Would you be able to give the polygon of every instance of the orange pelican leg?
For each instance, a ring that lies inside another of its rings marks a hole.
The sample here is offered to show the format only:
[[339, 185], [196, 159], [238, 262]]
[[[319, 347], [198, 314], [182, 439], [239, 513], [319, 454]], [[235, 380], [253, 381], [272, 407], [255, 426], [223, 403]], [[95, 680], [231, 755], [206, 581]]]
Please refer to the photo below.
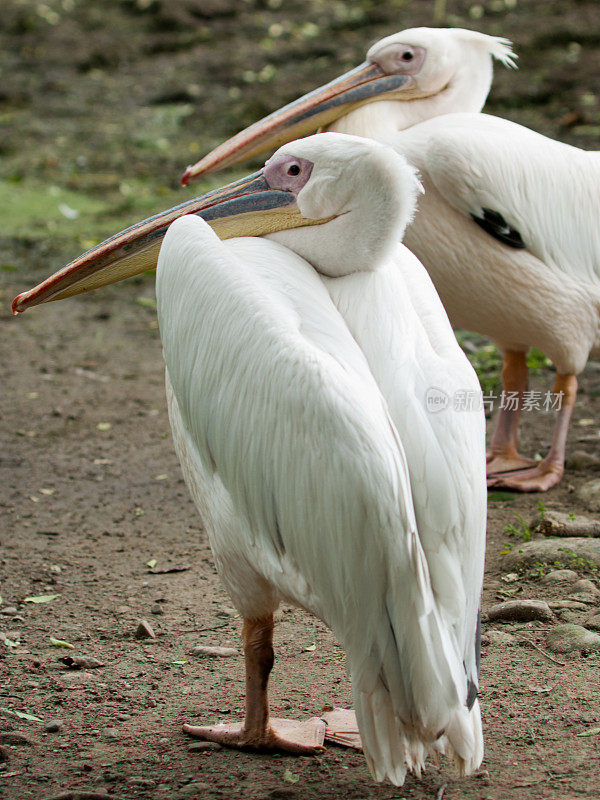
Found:
[[526, 467], [534, 466], [536, 462], [519, 454], [517, 449], [518, 441], [518, 431], [524, 394], [528, 386], [528, 370], [525, 352], [506, 350], [503, 355], [502, 383], [503, 387], [503, 400], [487, 457], [487, 476], [492, 479], [498, 474], [514, 470], [521, 470]]
[[258, 619], [244, 619], [242, 635], [244, 648], [246, 675], [245, 719], [243, 723], [208, 726], [195, 726], [184, 724], [183, 731], [194, 737], [215, 742], [230, 747], [261, 751], [280, 751], [300, 755], [313, 755], [323, 751], [323, 745], [326, 723], [317, 717], [304, 722], [281, 719], [269, 719], [267, 684], [274, 660], [272, 641], [273, 629], [273, 615]]
[[559, 482], [563, 475], [566, 441], [569, 424], [577, 393], [577, 378], [573, 375], [565, 375], [557, 374], [554, 389], [555, 394], [561, 397], [561, 405], [556, 420], [551, 447], [546, 457], [533, 468], [497, 475], [488, 480], [488, 485], [525, 492], [546, 491]]

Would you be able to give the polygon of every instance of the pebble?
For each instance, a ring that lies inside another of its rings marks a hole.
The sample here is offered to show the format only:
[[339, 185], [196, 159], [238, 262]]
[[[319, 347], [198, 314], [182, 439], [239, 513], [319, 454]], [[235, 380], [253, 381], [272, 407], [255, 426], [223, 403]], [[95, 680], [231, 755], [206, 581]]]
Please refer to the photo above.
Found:
[[115, 613], [118, 614], [126, 614], [131, 612], [131, 607], [124, 605], [120, 605], [115, 609]]
[[8, 750], [4, 747], [0, 746], [0, 763], [4, 762], [8, 762], [10, 759], [10, 754]]
[[108, 800], [110, 797], [107, 790], [102, 789], [93, 791], [89, 790], [73, 790], [65, 791], [53, 796], [44, 798], [44, 800]]
[[582, 592], [587, 593], [593, 595], [600, 595], [600, 591], [594, 582], [588, 579], [580, 579], [571, 587], [574, 592]]
[[126, 779], [126, 783], [129, 785], [147, 789], [151, 789], [156, 787], [156, 783], [154, 780], [147, 778], [133, 776]]
[[546, 536], [577, 537], [583, 537], [587, 536], [596, 537], [600, 537], [600, 522], [584, 515], [577, 515], [553, 510], [551, 511], [546, 511], [543, 519], [532, 521], [531, 527], [538, 532]]
[[578, 614], [571, 610], [565, 609], [561, 609], [558, 613], [560, 620], [565, 623], [572, 623], [579, 624], [579, 618]]
[[553, 611], [557, 610], [561, 610], [584, 611], [588, 610], [588, 606], [585, 604], [577, 601], [571, 600], [560, 600], [556, 601], [549, 601], [548, 604]]
[[222, 747], [219, 743], [215, 742], [207, 741], [201, 741], [189, 745], [188, 750], [190, 752], [198, 752], [217, 751], [222, 749]]
[[150, 610], [152, 614], [157, 615], [164, 615], [164, 611], [163, 607], [159, 604], [153, 604]]
[[223, 616], [234, 617], [238, 615], [238, 613], [235, 608], [228, 606], [220, 606], [217, 612], [217, 616]]
[[541, 578], [541, 584], [549, 584], [563, 582], [572, 582], [577, 581], [578, 575], [575, 571], [568, 569], [562, 569], [558, 570], [554, 570], [548, 573]]
[[52, 733], [61, 731], [64, 727], [64, 721], [57, 719], [49, 721], [44, 727], [44, 730], [47, 732]]
[[148, 622], [144, 619], [139, 619], [137, 627], [135, 634], [136, 638], [141, 639], [155, 639], [156, 637], [153, 629]]
[[208, 783], [202, 782], [192, 782], [180, 788], [178, 793], [178, 797], [199, 797], [201, 793], [204, 795], [211, 787]]
[[0, 732], [0, 744], [4, 745], [21, 746], [32, 746], [34, 743], [32, 739], [25, 735], [17, 732]]
[[515, 643], [515, 638], [512, 634], [496, 629], [490, 629], [485, 635], [489, 644], [496, 645], [511, 645]]
[[596, 631], [600, 631], [600, 613], [586, 620], [586, 626], [591, 629]]
[[551, 610], [545, 601], [533, 600], [511, 600], [492, 606], [487, 610], [486, 619], [490, 621], [498, 620], [521, 621], [527, 621], [536, 620], [549, 621], [553, 619], [553, 615]]
[[228, 647], [198, 645], [189, 650], [190, 655], [200, 656], [221, 657], [227, 657], [234, 656], [239, 654], [236, 649]]
[[0, 614], [6, 616], [13, 616], [18, 614], [18, 610], [16, 607], [8, 606], [1, 609], [0, 610]]
[[556, 653], [566, 653], [584, 650], [600, 650], [600, 634], [596, 633], [576, 624], [563, 624], [555, 626], [548, 634], [547, 639], [548, 649]]
[[593, 467], [600, 466], [600, 459], [595, 455], [582, 450], [577, 450], [571, 454], [571, 456], [566, 459], [566, 466], [568, 469], [581, 470], [585, 470]]
[[538, 539], [516, 545], [504, 557], [504, 566], [510, 568], [517, 568], [529, 566], [535, 566], [537, 562], [546, 562], [551, 563], [558, 562], [567, 566], [577, 557], [596, 566], [600, 566], [600, 542], [592, 538], [561, 538], [557, 537], [552, 539]]
[[600, 479], [594, 479], [594, 480], [587, 482], [580, 487], [577, 493], [580, 499], [585, 503], [589, 510], [594, 511], [600, 511]]

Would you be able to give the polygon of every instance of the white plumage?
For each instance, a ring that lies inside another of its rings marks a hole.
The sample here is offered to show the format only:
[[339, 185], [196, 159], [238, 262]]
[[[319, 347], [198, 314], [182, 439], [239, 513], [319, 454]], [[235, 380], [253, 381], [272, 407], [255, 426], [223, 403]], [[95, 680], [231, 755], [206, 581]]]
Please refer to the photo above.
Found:
[[[462, 768], [470, 771], [482, 761], [483, 749], [479, 708], [472, 689], [477, 685], [477, 613], [482, 580], [485, 525], [484, 435], [482, 411], [427, 413], [426, 398], [429, 387], [477, 392], [476, 376], [456, 343], [441, 304], [422, 265], [397, 241], [413, 209], [416, 186], [411, 169], [387, 148], [351, 137], [323, 134], [283, 147], [267, 165], [294, 160], [312, 164], [312, 174], [296, 197], [299, 210], [311, 219], [335, 217], [322, 225], [278, 232], [267, 239], [219, 240], [203, 221], [186, 216], [172, 225], [162, 245], [157, 272], [158, 313], [167, 369], [167, 393], [175, 443], [187, 483], [208, 531], [216, 565], [236, 607], [246, 620], [268, 617], [282, 599], [300, 605], [327, 622], [347, 652], [357, 717], [368, 762], [376, 778], [402, 783], [408, 766], [419, 772], [429, 751], [444, 748], [444, 730]], [[366, 234], [377, 244], [375, 253], [363, 245]]]
[[[373, 44], [364, 65], [241, 132], [187, 171], [185, 180], [240, 160], [285, 139], [285, 131], [308, 130], [308, 119], [328, 130], [365, 136], [388, 144], [417, 167], [426, 192], [413, 222], [407, 229], [404, 241], [428, 270], [453, 324], [491, 337], [504, 355], [503, 384], [505, 393], [487, 462], [491, 485], [527, 491], [547, 490], [562, 478], [566, 437], [577, 389], [576, 375], [582, 370], [590, 353], [600, 352], [600, 258], [599, 201], [600, 155], [556, 142], [506, 120], [480, 114], [491, 84], [493, 58], [514, 67], [514, 58], [508, 41], [470, 31], [419, 28], [406, 30]], [[528, 380], [526, 353], [534, 345], [552, 359], [558, 372], [552, 401], [559, 409], [549, 454], [539, 464], [518, 454], [518, 425]]]

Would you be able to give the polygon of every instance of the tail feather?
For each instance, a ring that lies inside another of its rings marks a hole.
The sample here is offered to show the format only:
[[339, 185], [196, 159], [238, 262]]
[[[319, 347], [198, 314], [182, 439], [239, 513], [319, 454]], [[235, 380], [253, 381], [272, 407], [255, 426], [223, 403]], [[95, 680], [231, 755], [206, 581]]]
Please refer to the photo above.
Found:
[[426, 569], [422, 574], [418, 568], [414, 571], [421, 578], [408, 585], [401, 582], [391, 583], [378, 625], [369, 643], [363, 642], [359, 653], [348, 652], [356, 715], [369, 768], [377, 781], [387, 779], [396, 785], [402, 785], [408, 769], [420, 775], [427, 757], [434, 752], [444, 752], [446, 744], [450, 746], [461, 774], [468, 774], [480, 764], [483, 756], [483, 744], [479, 706], [476, 701], [471, 710], [467, 709], [467, 682], [461, 650], [451, 625], [436, 605]]

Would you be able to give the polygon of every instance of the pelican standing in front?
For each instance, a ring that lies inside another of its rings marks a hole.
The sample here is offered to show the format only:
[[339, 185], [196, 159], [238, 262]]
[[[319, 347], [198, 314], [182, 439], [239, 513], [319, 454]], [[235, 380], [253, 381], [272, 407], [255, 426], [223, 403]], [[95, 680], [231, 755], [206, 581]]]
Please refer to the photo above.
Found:
[[[462, 772], [471, 772], [483, 759], [483, 743], [478, 699], [479, 605], [483, 573], [486, 508], [484, 422], [480, 401], [469, 411], [427, 406], [429, 393], [468, 391], [479, 400], [477, 378], [457, 342], [425, 268], [398, 241], [414, 209], [418, 185], [413, 168], [389, 148], [355, 137], [326, 132], [282, 147], [258, 174], [147, 220], [97, 247], [14, 302], [15, 311], [117, 280], [143, 269], [163, 236], [157, 271], [158, 314], [166, 366], [167, 397], [174, 441], [187, 483], [208, 532], [218, 572], [244, 621], [243, 636], [246, 666], [246, 713], [244, 723], [184, 727], [189, 734], [236, 747], [310, 754], [319, 751], [326, 727], [320, 718], [303, 723], [269, 719], [267, 684], [273, 661], [273, 613], [282, 600], [305, 608], [328, 624], [346, 651], [358, 726], [373, 777], [402, 785], [408, 768], [420, 773], [428, 754], [450, 747]], [[333, 715], [325, 738], [348, 743], [354, 717]], [[230, 237], [238, 229], [268, 237], [220, 240], [209, 225]]]
[[[363, 65], [262, 120], [226, 142], [185, 173], [183, 182], [237, 162], [319, 127], [373, 138], [391, 145], [418, 169], [426, 192], [413, 223], [407, 229], [403, 240], [427, 268], [453, 325], [489, 335], [503, 354], [503, 398], [488, 457], [488, 477], [492, 486], [524, 491], [544, 491], [557, 484], [563, 475], [566, 438], [577, 390], [577, 374], [582, 371], [589, 356], [600, 356], [600, 153], [584, 151], [549, 139], [506, 120], [479, 114], [491, 86], [493, 57], [510, 66], [515, 66], [508, 41], [470, 31], [418, 28], [400, 32], [373, 44]], [[532, 345], [543, 351], [556, 366], [555, 401], [559, 408], [549, 453], [538, 463], [518, 453], [518, 427], [528, 381], [527, 352]]]

